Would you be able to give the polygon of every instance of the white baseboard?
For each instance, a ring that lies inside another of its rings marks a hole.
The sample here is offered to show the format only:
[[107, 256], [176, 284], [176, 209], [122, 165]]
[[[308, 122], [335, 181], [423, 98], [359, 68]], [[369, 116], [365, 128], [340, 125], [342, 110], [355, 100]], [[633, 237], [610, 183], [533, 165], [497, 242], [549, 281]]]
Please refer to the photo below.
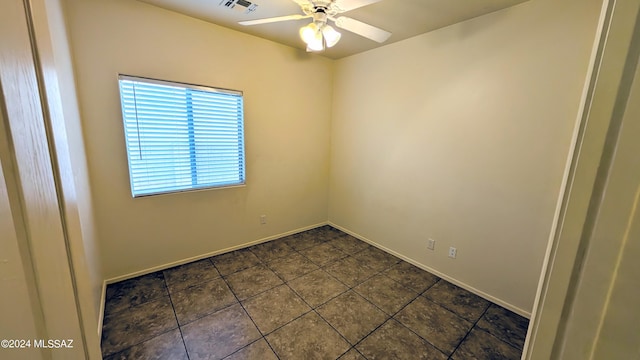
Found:
[[[322, 222], [316, 224], [304, 227], [278, 234], [223, 249], [217, 250], [211, 252], [180, 260], [156, 266], [146, 269], [123, 275], [111, 278], [105, 280], [105, 285], [114, 283], [144, 275], [158, 271], [165, 270], [177, 266], [214, 256], [233, 251], [249, 247], [254, 245], [273, 240], [290, 235], [322, 226], [327, 225], [329, 222]], [[104, 294], [103, 295], [103, 303], [104, 301]]]
[[131, 273], [103, 280], [102, 297], [100, 307], [100, 314], [98, 324], [98, 333], [101, 338], [106, 298], [106, 288], [108, 284], [119, 282], [158, 271], [164, 270], [195, 261], [248, 247], [273, 240], [283, 237], [315, 228], [325, 225], [329, 225], [386, 252], [404, 260], [443, 279], [520, 315], [530, 319], [531, 313], [464, 283], [428, 266], [379, 244], [359, 234], [331, 222], [323, 222], [259, 239], [242, 244], [184, 259], [149, 268]]
[[513, 312], [529, 319], [531, 318], [531, 313], [502, 300], [475, 288], [465, 283], [455, 279], [428, 266], [421, 263], [402, 254], [398, 253], [375, 242], [361, 235], [335, 224], [331, 222], [328, 222], [329, 225], [376, 247], [386, 252], [404, 260], [426, 271], [477, 295], [485, 299], [501, 306]]

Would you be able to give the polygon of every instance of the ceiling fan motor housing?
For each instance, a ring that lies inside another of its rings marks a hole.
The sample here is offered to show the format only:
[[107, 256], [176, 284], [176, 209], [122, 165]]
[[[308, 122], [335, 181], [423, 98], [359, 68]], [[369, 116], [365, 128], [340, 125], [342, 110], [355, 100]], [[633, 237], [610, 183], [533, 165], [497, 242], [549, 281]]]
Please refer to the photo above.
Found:
[[334, 1], [335, 0], [314, 0], [316, 1], [311, 1], [316, 9], [320, 8], [325, 9], [329, 8], [330, 6]]
[[318, 26], [326, 24], [327, 20], [327, 15], [323, 10], [319, 10], [313, 14], [313, 17], [314, 21]]

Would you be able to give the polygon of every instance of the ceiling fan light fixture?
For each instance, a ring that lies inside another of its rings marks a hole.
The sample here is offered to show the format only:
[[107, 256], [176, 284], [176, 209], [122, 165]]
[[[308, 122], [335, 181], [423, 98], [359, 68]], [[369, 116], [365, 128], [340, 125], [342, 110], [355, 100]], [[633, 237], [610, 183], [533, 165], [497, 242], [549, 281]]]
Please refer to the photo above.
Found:
[[302, 14], [296, 14], [259, 19], [240, 21], [239, 24], [246, 26], [312, 18], [312, 23], [300, 28], [298, 33], [307, 46], [307, 51], [320, 51], [335, 46], [340, 40], [342, 34], [327, 24], [329, 20], [335, 27], [380, 43], [384, 42], [391, 36], [390, 32], [346, 16], [337, 16], [338, 14], [376, 3], [382, 0], [292, 0], [300, 6]]
[[315, 21], [299, 29], [300, 38], [307, 44], [307, 51], [323, 51], [326, 45], [327, 48], [333, 47], [341, 39], [341, 34], [332, 27], [326, 23], [318, 25]]
[[329, 25], [325, 25], [322, 30], [322, 34], [326, 43], [326, 47], [330, 48], [337, 44], [341, 37], [341, 33], [337, 31], [332, 27]]

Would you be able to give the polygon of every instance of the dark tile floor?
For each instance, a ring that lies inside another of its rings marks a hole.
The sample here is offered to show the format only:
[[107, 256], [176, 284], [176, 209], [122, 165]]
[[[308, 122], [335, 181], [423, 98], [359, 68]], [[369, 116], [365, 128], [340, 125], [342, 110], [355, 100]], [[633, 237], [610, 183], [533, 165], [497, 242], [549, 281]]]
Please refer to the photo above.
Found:
[[519, 359], [527, 330], [528, 320], [329, 226], [325, 226], [269, 242], [114, 284], [108, 286], [102, 339], [102, 352], [106, 359], [325, 359]]

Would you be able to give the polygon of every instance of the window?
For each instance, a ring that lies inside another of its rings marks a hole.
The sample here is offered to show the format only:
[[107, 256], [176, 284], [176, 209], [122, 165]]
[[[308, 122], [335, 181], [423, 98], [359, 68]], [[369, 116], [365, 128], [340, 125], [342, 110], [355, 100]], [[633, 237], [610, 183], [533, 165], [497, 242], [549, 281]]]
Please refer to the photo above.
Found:
[[119, 82], [131, 186], [133, 197], [188, 190], [245, 184], [243, 113], [243, 97], [242, 92], [120, 75]]

